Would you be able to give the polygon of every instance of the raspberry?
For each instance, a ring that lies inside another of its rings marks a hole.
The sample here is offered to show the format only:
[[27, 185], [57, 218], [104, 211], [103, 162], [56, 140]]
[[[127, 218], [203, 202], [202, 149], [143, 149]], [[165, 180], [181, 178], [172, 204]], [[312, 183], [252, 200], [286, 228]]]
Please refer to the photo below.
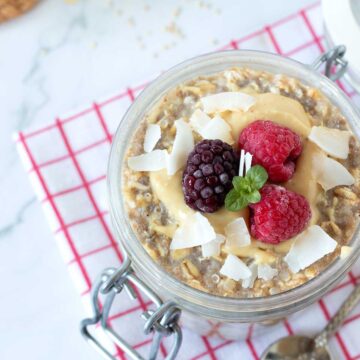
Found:
[[253, 165], [260, 164], [267, 170], [270, 181], [279, 182], [283, 182], [289, 180], [292, 176], [295, 170], [295, 161], [300, 155], [302, 151], [302, 146], [300, 137], [290, 129], [286, 128], [267, 120], [257, 120], [244, 129], [241, 133], [239, 139], [239, 147], [253, 155]]
[[208, 213], [216, 212], [224, 203], [226, 195], [232, 187], [232, 179], [238, 172], [238, 156], [230, 145], [220, 140], [204, 140], [195, 145], [194, 149], [189, 155], [182, 179], [182, 187], [186, 204], [193, 209]]
[[250, 204], [250, 212], [251, 234], [257, 239], [266, 243], [277, 244], [298, 234], [305, 229], [311, 217], [311, 210], [308, 202], [304, 197], [281, 186], [275, 185], [266, 185], [260, 190], [261, 196], [260, 202], [254, 204]]

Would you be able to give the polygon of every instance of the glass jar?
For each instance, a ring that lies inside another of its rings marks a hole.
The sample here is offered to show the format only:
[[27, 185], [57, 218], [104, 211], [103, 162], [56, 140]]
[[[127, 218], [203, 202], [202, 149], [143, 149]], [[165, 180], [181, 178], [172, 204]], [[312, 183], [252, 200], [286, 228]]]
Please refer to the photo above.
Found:
[[182, 321], [183, 325], [202, 335], [218, 334], [227, 339], [243, 339], [247, 337], [250, 325], [256, 323], [256, 332], [271, 331], [277, 321], [310, 305], [321, 297], [343, 277], [360, 254], [359, 226], [351, 241], [354, 251], [344, 260], [337, 259], [318, 276], [302, 285], [287, 292], [266, 297], [245, 299], [222, 297], [209, 294], [187, 286], [164, 271], [147, 253], [131, 227], [122, 197], [122, 182], [123, 160], [133, 135], [144, 116], [163, 95], [177, 84], [201, 75], [208, 75], [235, 66], [243, 66], [297, 78], [307, 85], [320, 89], [347, 119], [356, 137], [360, 140], [360, 118], [357, 111], [342, 91], [330, 80], [313, 69], [309, 66], [281, 56], [263, 52], [239, 50], [213, 53], [188, 60], [164, 73], [149, 85], [138, 97], [126, 113], [120, 124], [113, 141], [108, 170], [108, 183], [110, 208], [115, 234], [123, 249], [128, 256], [137, 275], [158, 294], [161, 299], [175, 301], [182, 310]]

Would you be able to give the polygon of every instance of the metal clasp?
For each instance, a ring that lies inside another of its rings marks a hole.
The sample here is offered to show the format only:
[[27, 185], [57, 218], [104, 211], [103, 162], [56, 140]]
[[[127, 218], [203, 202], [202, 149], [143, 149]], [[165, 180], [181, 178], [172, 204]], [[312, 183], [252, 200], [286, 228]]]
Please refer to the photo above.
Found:
[[[175, 303], [170, 301], [163, 303], [161, 299], [142, 281], [133, 273], [130, 260], [127, 258], [119, 269], [111, 268], [105, 269], [93, 286], [91, 296], [93, 316], [82, 321], [80, 325], [81, 332], [86, 341], [91, 345], [107, 360], [115, 360], [116, 358], [102, 345], [100, 341], [89, 332], [89, 327], [92, 326], [100, 325], [110, 340], [128, 355], [132, 360], [145, 360], [137, 351], [115, 332], [108, 324], [108, 320], [111, 307], [116, 296], [124, 289], [132, 299], [136, 299], [137, 296], [133, 286], [149, 297], [156, 307], [155, 310], [147, 310], [141, 315], [145, 320], [144, 330], [145, 334], [149, 334], [154, 331], [154, 335], [148, 359], [155, 360], [158, 354], [162, 337], [174, 335], [174, 339], [172, 347], [165, 360], [171, 360], [175, 359], [181, 345], [182, 339], [182, 334], [181, 329], [178, 323], [181, 313], [180, 309]], [[100, 293], [106, 297], [102, 308], [101, 309], [99, 299]]]
[[[329, 78], [334, 81], [338, 80], [339, 78], [343, 76], [347, 69], [348, 61], [344, 59], [344, 56], [347, 48], [343, 45], [339, 45], [322, 54], [315, 60], [311, 66], [316, 70], [320, 68], [322, 64], [325, 64], [325, 75]], [[336, 68], [334, 72], [332, 72], [334, 66]]]

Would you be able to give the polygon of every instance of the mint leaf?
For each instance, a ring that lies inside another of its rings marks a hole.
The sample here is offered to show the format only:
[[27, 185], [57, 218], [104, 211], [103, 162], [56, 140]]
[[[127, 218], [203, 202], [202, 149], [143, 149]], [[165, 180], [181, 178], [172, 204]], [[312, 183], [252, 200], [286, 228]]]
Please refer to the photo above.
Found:
[[225, 199], [225, 206], [227, 210], [235, 212], [240, 210], [244, 208], [248, 205], [248, 202], [247, 197], [236, 191], [236, 189], [232, 189], [227, 195]]
[[232, 182], [233, 185], [235, 190], [240, 193], [245, 192], [250, 188], [250, 184], [248, 179], [245, 177], [238, 176], [234, 176]]
[[259, 165], [254, 165], [256, 166], [251, 167], [248, 172], [247, 171], [246, 177], [251, 185], [252, 189], [257, 190], [261, 189], [262, 187], [266, 182], [268, 178], [268, 175], [266, 171], [263, 167]]
[[261, 199], [261, 195], [259, 191], [257, 190], [255, 190], [255, 191], [251, 193], [246, 195], [246, 200], [247, 198], [248, 203], [256, 203], [260, 201]]
[[235, 176], [233, 178], [232, 183], [234, 187], [227, 195], [225, 199], [225, 206], [227, 210], [232, 211], [238, 211], [246, 207], [250, 203], [258, 203], [261, 199], [261, 195], [259, 191], [266, 182], [268, 178], [268, 175], [266, 171], [263, 167], [259, 165], [255, 165], [249, 169], [245, 177]]

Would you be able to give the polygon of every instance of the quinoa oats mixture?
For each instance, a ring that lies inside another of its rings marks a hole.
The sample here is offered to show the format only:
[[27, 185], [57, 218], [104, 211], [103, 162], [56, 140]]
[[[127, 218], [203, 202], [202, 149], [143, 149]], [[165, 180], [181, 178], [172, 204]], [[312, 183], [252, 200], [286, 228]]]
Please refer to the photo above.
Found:
[[[233, 68], [213, 75], [199, 77], [179, 85], [167, 93], [143, 119], [131, 142], [126, 155], [122, 188], [125, 204], [132, 227], [149, 255], [170, 274], [191, 287], [216, 295], [243, 298], [273, 295], [299, 286], [317, 275], [337, 257], [344, 258], [352, 249], [347, 245], [357, 225], [360, 206], [360, 147], [339, 110], [331, 104], [319, 90], [306, 86], [296, 79], [247, 68]], [[278, 141], [275, 151], [271, 140]]]

